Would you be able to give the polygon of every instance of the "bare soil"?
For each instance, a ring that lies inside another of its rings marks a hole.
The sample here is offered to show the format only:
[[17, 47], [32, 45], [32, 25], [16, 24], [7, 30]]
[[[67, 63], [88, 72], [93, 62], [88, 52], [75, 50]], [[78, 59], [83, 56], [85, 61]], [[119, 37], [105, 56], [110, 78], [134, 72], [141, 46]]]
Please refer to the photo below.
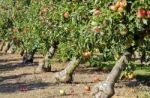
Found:
[[[53, 77], [55, 73], [65, 68], [65, 67], [67, 63], [59, 62], [52, 65], [52, 72], [49, 72], [37, 74], [36, 75], [35, 70], [36, 66], [37, 68], [38, 62], [43, 57], [40, 55], [36, 55], [35, 59], [33, 64], [22, 64], [22, 58], [20, 55], [16, 54], [6, 54], [0, 53], [0, 98], [92, 98], [90, 91], [85, 91], [84, 87], [87, 85], [91, 87], [95, 84], [97, 83], [93, 81], [95, 76], [96, 76], [100, 77], [100, 81], [104, 80], [106, 77], [108, 73], [105, 73], [99, 70], [97, 70], [86, 65], [82, 65], [78, 68], [74, 74], [74, 80], [72, 83], [68, 84], [61, 83], [59, 84], [54, 81]], [[115, 92], [116, 92], [113, 98], [150, 98], [150, 87], [142, 85], [140, 85], [135, 81], [137, 80], [131, 80], [125, 82], [121, 81], [117, 82], [115, 88]], [[60, 94], [60, 90], [64, 90], [66, 94], [62, 95]]]

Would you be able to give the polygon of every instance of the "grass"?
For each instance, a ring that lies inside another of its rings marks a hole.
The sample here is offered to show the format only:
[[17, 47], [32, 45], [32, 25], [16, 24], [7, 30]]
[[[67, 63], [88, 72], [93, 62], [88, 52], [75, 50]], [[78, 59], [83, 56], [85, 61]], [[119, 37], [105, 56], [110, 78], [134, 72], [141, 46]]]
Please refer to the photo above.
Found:
[[144, 67], [140, 68], [142, 67], [137, 67], [135, 71], [135, 74], [138, 75], [149, 75], [150, 77], [150, 67]]

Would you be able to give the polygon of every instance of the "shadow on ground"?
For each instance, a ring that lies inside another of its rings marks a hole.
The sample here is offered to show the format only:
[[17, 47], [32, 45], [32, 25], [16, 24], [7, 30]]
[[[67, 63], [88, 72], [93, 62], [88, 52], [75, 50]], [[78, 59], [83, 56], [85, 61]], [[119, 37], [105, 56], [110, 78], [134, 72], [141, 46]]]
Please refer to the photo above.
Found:
[[34, 63], [27, 64], [21, 63], [10, 63], [0, 64], [0, 71], [9, 71], [13, 70], [17, 68], [31, 66], [37, 66], [38, 64], [38, 62], [34, 62]]
[[2, 77], [4, 76], [0, 77], [0, 83], [6, 80], [13, 79], [18, 79], [22, 77], [28, 75], [32, 75], [28, 73], [23, 73], [25, 74], [15, 75], [8, 76]]
[[44, 89], [48, 86], [54, 86], [55, 84], [46, 83], [42, 82], [34, 82], [36, 83], [33, 82], [31, 83], [11, 83], [1, 84], [0, 87], [0, 93], [12, 93], [18, 91], [27, 91], [39, 89]]
[[76, 96], [79, 94], [67, 94], [61, 95], [59, 94], [57, 95], [48, 96], [48, 98], [55, 98], [63, 96], [62, 97]]
[[137, 75], [136, 77], [137, 81], [141, 82], [140, 83], [150, 87], [150, 75]]
[[135, 80], [129, 81], [125, 83], [128, 87], [135, 87], [141, 85], [145, 86], [150, 87], [150, 75], [137, 75]]
[[17, 58], [13, 59], [0, 59], [0, 63], [10, 62], [11, 61], [17, 61], [22, 60], [20, 58]]
[[29, 75], [34, 75], [31, 73], [25, 73], [23, 74], [16, 75], [4, 76], [0, 76], [0, 93], [13, 93], [18, 91], [22, 92], [27, 91], [39, 89], [45, 89], [46, 87], [53, 86], [57, 86], [58, 84], [56, 83], [44, 82], [41, 80], [35, 78], [35, 80], [29, 81], [28, 82], [26, 81], [20, 82], [21, 78], [25, 77]]

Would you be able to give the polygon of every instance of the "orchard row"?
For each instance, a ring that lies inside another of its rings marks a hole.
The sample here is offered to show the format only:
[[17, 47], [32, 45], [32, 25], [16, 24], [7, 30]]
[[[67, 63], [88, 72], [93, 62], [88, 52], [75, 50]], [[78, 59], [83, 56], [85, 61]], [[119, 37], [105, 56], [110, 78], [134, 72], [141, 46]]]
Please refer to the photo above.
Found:
[[[50, 60], [55, 54], [59, 54], [60, 59], [62, 57], [70, 60], [70, 62], [66, 68], [62, 71], [56, 74], [55, 79], [60, 82], [70, 82], [72, 79], [72, 75], [77, 66], [82, 62], [89, 60], [95, 57], [98, 52], [100, 58], [98, 62], [100, 63], [104, 61], [116, 60], [117, 61], [111, 73], [114, 73], [108, 75], [107, 80], [95, 86], [96, 92], [93, 91], [94, 96], [100, 96], [99, 92], [104, 91], [101, 94], [102, 97], [95, 97], [98, 98], [110, 98], [113, 94], [114, 89], [114, 85], [123, 68], [128, 65], [131, 58], [135, 51], [139, 51], [149, 53], [150, 21], [150, 1], [148, 0], [88, 0], [23, 0], [25, 1], [17, 0], [9, 0], [5, 1], [3, 0], [0, 4], [0, 19], [0, 27], [1, 41], [8, 43], [4, 46], [13, 46], [17, 49], [22, 50], [23, 58], [24, 63], [33, 61], [34, 54], [37, 52], [44, 54], [45, 56], [42, 61], [40, 61], [37, 69], [37, 73], [43, 71], [45, 66], [50, 69]], [[106, 91], [102, 86], [109, 85]], [[6, 52], [9, 49], [4, 49]]]

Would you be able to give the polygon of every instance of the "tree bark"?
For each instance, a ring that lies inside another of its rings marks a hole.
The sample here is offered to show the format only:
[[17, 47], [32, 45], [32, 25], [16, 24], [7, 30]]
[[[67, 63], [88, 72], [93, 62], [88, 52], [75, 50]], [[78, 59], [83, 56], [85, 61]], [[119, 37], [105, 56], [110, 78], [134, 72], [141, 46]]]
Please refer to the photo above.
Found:
[[19, 54], [22, 56], [23, 56], [25, 52], [22, 48], [22, 50], [18, 50]]
[[33, 63], [34, 55], [36, 51], [36, 49], [32, 50], [34, 51], [28, 52], [29, 51], [24, 52], [23, 57], [23, 63], [26, 63], [24, 64], [29, 63]]
[[0, 45], [0, 50], [1, 52], [5, 43], [3, 40]]
[[46, 54], [44, 58], [40, 61], [39, 60], [39, 64], [36, 70], [36, 73], [45, 72], [43, 71], [50, 72], [51, 71], [51, 67], [50, 60], [54, 55], [56, 50], [56, 46], [55, 49], [52, 45], [52, 47], [50, 47], [48, 52]]
[[81, 59], [82, 58], [79, 58], [73, 57], [71, 61], [70, 61], [65, 69], [55, 74], [54, 79], [55, 77], [56, 82], [61, 82], [68, 83], [72, 82], [73, 78], [72, 77], [73, 73], [80, 63]]
[[7, 52], [8, 53], [15, 53], [16, 48], [13, 41], [10, 43], [10, 47]]
[[6, 53], [10, 47], [10, 42], [5, 42], [5, 45], [3, 47], [2, 52]]
[[121, 57], [116, 63], [109, 75], [107, 77], [105, 81], [101, 82], [100, 82], [94, 86], [92, 90], [92, 95], [93, 93], [94, 98], [111, 98], [114, 94], [114, 87], [115, 83], [118, 79], [124, 67], [128, 66], [127, 65], [126, 63], [131, 59], [131, 53], [129, 52], [125, 52]]
[[50, 61], [51, 59], [54, 55], [57, 50], [59, 42], [55, 41], [57, 42], [54, 42], [53, 44], [49, 49], [44, 58], [40, 61], [39, 60], [39, 64], [36, 70], [36, 73], [45, 72], [43, 71], [47, 72], [50, 72], [51, 70], [51, 66]]
[[142, 67], [144, 67], [144, 64], [146, 60], [146, 52], [144, 51], [142, 51], [142, 54], [140, 59], [141, 67], [142, 70]]

